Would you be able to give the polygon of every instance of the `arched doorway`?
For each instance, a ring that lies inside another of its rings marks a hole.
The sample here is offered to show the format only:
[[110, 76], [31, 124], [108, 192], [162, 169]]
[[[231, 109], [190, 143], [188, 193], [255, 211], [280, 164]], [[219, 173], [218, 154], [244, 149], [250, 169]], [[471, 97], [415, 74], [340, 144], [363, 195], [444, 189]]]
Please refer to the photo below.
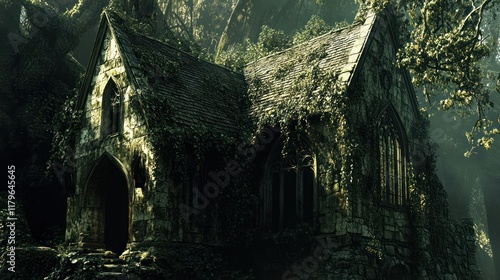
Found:
[[110, 156], [105, 154], [100, 159], [92, 171], [87, 185], [85, 197], [84, 210], [90, 222], [90, 232], [87, 241], [97, 247], [104, 248], [120, 255], [125, 250], [129, 234], [129, 197], [126, 177], [116, 161]]

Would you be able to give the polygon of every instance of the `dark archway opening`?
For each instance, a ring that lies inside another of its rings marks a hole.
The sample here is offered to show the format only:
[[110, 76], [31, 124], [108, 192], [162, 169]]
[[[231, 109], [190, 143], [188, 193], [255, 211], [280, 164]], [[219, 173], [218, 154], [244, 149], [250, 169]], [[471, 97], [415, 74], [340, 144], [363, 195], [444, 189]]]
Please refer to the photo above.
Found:
[[129, 200], [127, 179], [121, 169], [108, 155], [104, 155], [94, 168], [87, 186], [86, 203], [86, 212], [90, 217], [92, 225], [92, 231], [87, 242], [91, 246], [103, 247], [117, 254], [121, 254], [125, 250], [129, 234]]
[[127, 185], [125, 177], [119, 169], [114, 168], [107, 178], [107, 184], [105, 185], [104, 196], [105, 225], [104, 226], [104, 241], [106, 249], [107, 249], [120, 255], [125, 249], [128, 239], [128, 200]]

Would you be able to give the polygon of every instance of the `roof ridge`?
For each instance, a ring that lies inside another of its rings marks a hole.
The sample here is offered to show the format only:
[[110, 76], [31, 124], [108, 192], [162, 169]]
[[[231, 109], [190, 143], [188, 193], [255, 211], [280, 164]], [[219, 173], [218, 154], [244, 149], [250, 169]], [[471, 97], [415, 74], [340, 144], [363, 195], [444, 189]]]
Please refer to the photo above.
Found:
[[269, 54], [245, 65], [244, 68], [260, 61], [271, 57], [274, 56], [282, 54], [292, 49], [294, 49], [311, 42], [312, 41], [318, 40], [324, 37], [326, 37], [335, 33], [339, 33], [345, 30], [363, 25], [363, 22], [356, 21], [351, 24], [347, 26], [335, 29], [336, 28], [333, 28], [329, 31], [319, 35], [312, 38], [291, 46], [282, 50], [275, 52]]
[[135, 34], [132, 35], [139, 36], [140, 36], [144, 38], [161, 44], [168, 48], [188, 56], [201, 62], [221, 68], [234, 74], [243, 75], [224, 66], [208, 60], [196, 56], [188, 52], [175, 47], [171, 45], [156, 38], [142, 34], [138, 32], [131, 30], [129, 30]]
[[[243, 75], [194, 56], [165, 43], [132, 30], [116, 11], [106, 10], [102, 14], [96, 41], [93, 48], [91, 60], [87, 68], [84, 81], [78, 97], [77, 108], [83, 108], [88, 96], [94, 92], [88, 90], [92, 80], [102, 69], [96, 69], [97, 62], [103, 52], [104, 38], [111, 35], [110, 42], [114, 41], [121, 58], [120, 67], [124, 67], [127, 85], [131, 86], [139, 104], [134, 110], [143, 117], [147, 127], [162, 125], [166, 127], [175, 124], [200, 133], [213, 131], [213, 135], [229, 135], [233, 137], [239, 135], [241, 124], [246, 123], [239, 113], [245, 109], [246, 84]], [[167, 67], [169, 62], [174, 62], [175, 72]], [[163, 131], [159, 136], [177, 131], [168, 129]], [[157, 106], [154, 110], [148, 106], [153, 103]], [[149, 55], [141, 56], [142, 49]], [[175, 62], [183, 63], [176, 67]]]
[[241, 110], [246, 90], [244, 76], [241, 74], [188, 53], [158, 39], [138, 32], [129, 26], [116, 13], [112, 11], [107, 13], [107, 22], [116, 41], [120, 52], [124, 60], [125, 68], [131, 81], [135, 84], [138, 91], [149, 90], [151, 94], [138, 94], [141, 104], [146, 104], [148, 99], [156, 104], [158, 110], [168, 112], [168, 121], [162, 116], [166, 120], [156, 123], [159, 120], [152, 120], [154, 111], [143, 110], [146, 120], [148, 126], [165, 125], [169, 122], [202, 132], [205, 131], [205, 127], [223, 134], [237, 135], [240, 121], [235, 115]]
[[[143, 38], [149, 40], [153, 41], [182, 54], [186, 55], [199, 61], [205, 63], [218, 67], [230, 72], [232, 74], [242, 75], [242, 74], [232, 70], [229, 68], [211, 61], [201, 58], [190, 53], [184, 50], [182, 50], [168, 43], [162, 41], [157, 38], [141, 33], [127, 26], [114, 26], [125, 32], [128, 36], [130, 34], [134, 36], [138, 36]], [[116, 20], [118, 19], [123, 22], [124, 20], [114, 11], [105, 9], [105, 13], [111, 14], [112, 20]], [[113, 24], [113, 22], [110, 23]]]
[[[376, 17], [371, 15], [362, 22], [357, 22], [341, 29], [336, 29], [287, 49], [260, 59], [245, 67], [245, 76], [249, 85], [249, 94], [253, 96], [253, 103], [250, 109], [253, 114], [262, 114], [276, 110], [283, 104], [283, 100], [298, 97], [302, 92], [311, 90], [311, 96], [320, 95], [322, 90], [331, 91], [331, 89], [315, 83], [314, 67], [319, 70], [320, 75], [327, 75], [332, 74], [338, 77], [333, 83], [337, 86], [342, 86], [342, 92], [346, 93], [349, 89], [352, 76], [355, 75], [355, 70], [360, 61], [361, 54], [365, 52], [366, 42], [373, 37], [372, 29], [376, 21]], [[258, 81], [257, 85], [253, 85], [254, 81]], [[258, 85], [264, 85], [264, 90]]]
[[123, 57], [125, 66], [125, 71], [127, 71], [131, 78], [137, 88], [145, 87], [147, 90], [151, 90], [151, 86], [147, 80], [141, 81], [142, 77], [137, 76], [132, 69], [138, 67], [140, 63], [130, 41], [129, 35], [127, 31], [129, 28], [122, 24], [126, 21], [119, 16], [117, 12], [107, 9], [106, 8], [103, 12], [106, 17], [112, 36], [114, 36], [120, 52]]

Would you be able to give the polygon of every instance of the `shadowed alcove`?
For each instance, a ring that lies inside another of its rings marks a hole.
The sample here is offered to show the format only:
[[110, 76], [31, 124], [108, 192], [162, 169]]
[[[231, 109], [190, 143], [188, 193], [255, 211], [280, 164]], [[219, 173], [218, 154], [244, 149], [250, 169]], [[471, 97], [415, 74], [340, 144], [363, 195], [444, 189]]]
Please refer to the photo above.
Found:
[[129, 198], [128, 193], [127, 180], [122, 170], [117, 162], [105, 153], [98, 161], [92, 171], [87, 184], [84, 205], [84, 211], [89, 220], [90, 228], [85, 241], [86, 244], [94, 247], [103, 248], [114, 252], [120, 254], [124, 251], [128, 241], [129, 231]]

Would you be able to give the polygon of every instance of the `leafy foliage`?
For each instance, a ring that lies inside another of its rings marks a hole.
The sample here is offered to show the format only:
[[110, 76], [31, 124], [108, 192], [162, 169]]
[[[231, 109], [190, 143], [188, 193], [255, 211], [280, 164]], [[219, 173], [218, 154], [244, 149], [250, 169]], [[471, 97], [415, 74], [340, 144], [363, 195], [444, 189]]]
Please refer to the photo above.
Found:
[[[319, 64], [321, 60], [325, 56], [326, 44], [321, 44], [305, 52], [294, 53], [289, 51], [286, 55], [291, 56], [287, 61], [274, 66], [271, 75], [278, 80], [285, 78], [291, 82], [291, 86], [284, 88], [282, 94], [275, 97], [273, 110], [258, 110], [266, 113], [256, 115], [257, 131], [269, 126], [279, 126], [285, 142], [283, 153], [285, 154], [295, 131], [312, 132], [311, 126], [318, 118], [329, 129], [329, 133], [336, 144], [321, 155], [324, 162], [329, 164], [325, 166], [319, 179], [326, 189], [333, 191], [336, 183], [348, 189], [355, 175], [353, 161], [357, 139], [353, 138], [352, 128], [349, 127], [347, 120], [348, 110], [345, 84], [338, 79], [337, 73], [327, 69], [320, 69]], [[258, 104], [257, 100], [270, 91], [270, 80], [263, 81], [258, 78], [250, 77], [249, 82], [249, 96], [253, 104]], [[308, 62], [301, 71], [292, 71], [295, 61], [303, 61]], [[340, 203], [347, 202], [345, 194], [339, 194]]]
[[[202, 158], [208, 149], [219, 149], [218, 151], [223, 153], [222, 147], [229, 147], [238, 142], [235, 135], [229, 135], [207, 126], [201, 122], [195, 122], [191, 125], [185, 125], [181, 124], [174, 119], [171, 112], [175, 112], [176, 108], [170, 101], [171, 97], [163, 92], [147, 88], [141, 89], [140, 93], [131, 97], [131, 106], [137, 112], [144, 112], [144, 120], [147, 125], [148, 132], [151, 137], [151, 143], [157, 155], [161, 155], [172, 150], [179, 161], [185, 162], [185, 156], [186, 143], [192, 144], [198, 158]], [[159, 61], [154, 58], [161, 57], [161, 53], [154, 57], [153, 53], [144, 51], [140, 51], [136, 54], [143, 62], [145, 71], [156, 71], [153, 69], [161, 69], [158, 76], [163, 78], [156, 81], [150, 81], [150, 85], [157, 86], [155, 83], [162, 83], [168, 81], [172, 87], [184, 90], [183, 85], [179, 83], [179, 67], [183, 67], [181, 57], [176, 57], [159, 65]], [[216, 78], [210, 79], [210, 77], [200, 77], [200, 79], [207, 79], [206, 82], [212, 87], [217, 87], [223, 92], [228, 92], [230, 89], [229, 85], [223, 85]], [[247, 125], [242, 122], [242, 126]]]
[[234, 0], [229, 1], [221, 0], [210, 0], [208, 1], [195, 1], [193, 15], [194, 18], [193, 23], [193, 35], [196, 41], [210, 54], [214, 53], [222, 33], [225, 27], [228, 18], [229, 18], [236, 1]]
[[235, 71], [242, 71], [245, 65], [252, 61], [252, 57], [251, 59], [248, 51], [247, 50], [246, 44], [235, 44], [226, 50], [219, 53], [215, 60], [216, 63], [224, 66]]
[[[494, 128], [494, 123], [488, 113], [494, 105], [491, 93], [500, 91], [491, 85], [498, 84], [498, 75], [492, 75], [492, 69], [486, 70], [487, 60], [495, 60], [495, 57], [489, 57], [493, 47], [497, 45], [497, 39], [489, 40], [486, 30], [490, 30], [490, 35], [497, 36], [491, 30], [492, 25], [497, 26], [494, 20], [498, 11], [498, 2], [489, 0], [461, 1], [440, 0], [410, 1], [360, 1], [365, 10], [370, 9], [380, 11], [388, 7], [397, 15], [397, 25], [403, 27], [407, 25], [407, 29], [400, 28], [400, 34], [406, 43], [399, 53], [399, 65], [410, 70], [413, 75], [414, 86], [421, 87], [431, 107], [437, 103], [442, 110], [455, 110], [459, 117], [475, 115], [477, 120], [471, 131], [467, 133], [467, 137], [473, 149], [479, 145], [489, 150], [493, 141], [493, 136], [500, 132]], [[471, 155], [471, 150], [466, 155]]]
[[485, 110], [492, 105], [489, 99], [489, 94], [483, 82], [483, 74], [480, 64], [482, 59], [489, 55], [489, 47], [484, 41], [481, 27], [483, 19], [484, 9], [488, 8], [488, 1], [484, 1], [476, 7], [467, 2], [435, 1], [426, 1], [422, 4], [413, 3], [409, 15], [414, 28], [411, 34], [411, 40], [401, 54], [401, 65], [409, 68], [413, 72], [415, 85], [423, 88], [429, 99], [431, 95], [443, 94], [440, 103], [441, 107], [446, 110], [456, 106], [477, 112], [479, 120], [485, 117]]
[[197, 56], [210, 60], [215, 49], [221, 33], [225, 26], [225, 23], [231, 12], [235, 1], [223, 1], [219, 0], [201, 1], [194, 1], [172, 0], [166, 1], [160, 0], [148, 1], [136, 0], [120, 1], [112, 0], [110, 6], [110, 8], [117, 12], [121, 12], [122, 16], [126, 18], [136, 30], [143, 34], [147, 34]]
[[253, 43], [248, 40], [243, 44], [236, 44], [227, 51], [221, 52], [216, 59], [216, 63], [223, 65], [236, 71], [241, 71], [245, 65], [251, 62], [275, 52], [277, 52], [291, 46], [291, 39], [281, 30], [277, 30], [266, 26], [262, 26], [262, 30], [259, 36], [257, 43]]
[[[332, 30], [332, 27], [322, 20], [319, 16], [313, 15], [311, 18], [303, 28], [295, 33], [293, 37], [287, 36], [283, 30], [277, 30], [266, 25], [262, 26], [257, 42], [253, 44], [248, 38], [244, 44], [236, 44], [232, 46], [226, 51], [222, 51], [216, 58], [216, 63], [220, 64], [237, 71], [241, 71], [245, 65], [268, 55], [275, 53], [313, 38]], [[335, 29], [346, 26], [347, 22], [342, 22], [335, 25]]]
[[[302, 30], [297, 32], [293, 37], [293, 45], [306, 41], [330, 31], [332, 27], [326, 23], [323, 19], [316, 15], [313, 15]], [[334, 29], [340, 28], [344, 26], [347, 26], [347, 22], [342, 22], [335, 27]]]
[[78, 130], [81, 126], [81, 116], [82, 112], [75, 110], [77, 95], [77, 91], [73, 90], [67, 97], [60, 109], [55, 116], [53, 122], [53, 134], [51, 155], [51, 159], [49, 162], [49, 170], [52, 171], [51, 165], [53, 161], [62, 161], [62, 164], [71, 165], [71, 163], [74, 159], [73, 147], [75, 147]]

